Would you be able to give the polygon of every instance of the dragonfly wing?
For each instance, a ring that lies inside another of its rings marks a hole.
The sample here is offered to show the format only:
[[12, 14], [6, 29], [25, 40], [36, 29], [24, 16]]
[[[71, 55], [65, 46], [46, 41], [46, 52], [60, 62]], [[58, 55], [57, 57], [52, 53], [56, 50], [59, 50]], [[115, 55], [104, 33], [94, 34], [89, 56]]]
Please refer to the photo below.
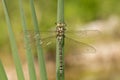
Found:
[[[44, 46], [50, 44], [50, 40], [54, 37], [55, 37], [56, 33], [55, 35], [56, 31], [54, 30], [51, 30], [47, 31], [39, 31], [40, 33], [40, 44], [42, 44]], [[28, 32], [28, 36], [31, 42], [31, 44], [34, 44], [36, 40], [35, 39], [38, 35], [39, 34], [35, 34], [34, 30], [27, 30]], [[23, 33], [22, 34], [23, 36]], [[48, 43], [48, 41], [49, 41], [49, 42]]]
[[80, 42], [71, 38], [67, 37], [65, 39], [65, 49], [66, 51], [64, 52], [69, 53], [74, 53], [72, 54], [76, 53], [78, 54], [85, 53], [95, 53], [96, 51], [96, 49], [92, 46], [86, 43]]
[[45, 38], [40, 39], [40, 45], [41, 43], [42, 47], [46, 47], [50, 46], [55, 45], [56, 41], [55, 43], [56, 39], [55, 38], [55, 34], [54, 36], [50, 36]]
[[101, 34], [102, 33], [98, 30], [79, 30], [75, 31], [71, 30], [72, 31], [66, 31], [66, 35], [71, 37], [75, 37], [76, 36], [81, 38], [85, 38], [93, 36], [96, 36], [97, 34], [97, 36]]
[[88, 59], [86, 58], [89, 58], [85, 56], [87, 56], [91, 57], [92, 55], [96, 55], [91, 53], [96, 53], [96, 50], [92, 45], [85, 43], [77, 41], [66, 36], [65, 41], [65, 48], [64, 46], [65, 52], [65, 66], [67, 70], [66, 73], [68, 78], [72, 79], [72, 78], [76, 80], [79, 80], [80, 78], [79, 79], [73, 76], [70, 75], [76, 75], [79, 76], [84, 74], [80, 73], [86, 68], [85, 64], [86, 64]]
[[[56, 31], [54, 30], [49, 30], [47, 31], [39, 31], [41, 39], [42, 38], [44, 38], [49, 37], [56, 34]], [[34, 30], [26, 30], [28, 31], [30, 36], [34, 38], [36, 38], [34, 37], [38, 35], [36, 34], [35, 34]]]

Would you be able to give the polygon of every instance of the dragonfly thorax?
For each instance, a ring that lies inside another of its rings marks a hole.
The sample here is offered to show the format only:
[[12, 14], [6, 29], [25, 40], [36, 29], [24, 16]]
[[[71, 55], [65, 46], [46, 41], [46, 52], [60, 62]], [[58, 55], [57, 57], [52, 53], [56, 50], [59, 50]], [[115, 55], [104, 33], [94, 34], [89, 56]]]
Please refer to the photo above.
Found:
[[65, 25], [63, 24], [57, 24], [56, 30], [57, 34], [57, 38], [60, 39], [64, 38], [64, 34], [66, 29], [65, 30]]

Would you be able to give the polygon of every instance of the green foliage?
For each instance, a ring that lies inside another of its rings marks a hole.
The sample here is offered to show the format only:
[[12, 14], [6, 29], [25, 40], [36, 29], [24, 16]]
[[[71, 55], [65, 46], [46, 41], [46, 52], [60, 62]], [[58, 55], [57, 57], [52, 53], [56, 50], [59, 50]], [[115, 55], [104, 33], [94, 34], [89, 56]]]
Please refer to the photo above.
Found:
[[40, 43], [40, 34], [38, 24], [37, 18], [34, 5], [34, 1], [32, 0], [30, 0], [30, 5], [32, 16], [32, 17], [34, 28], [35, 35], [38, 35], [35, 37], [36, 41], [36, 46], [38, 55], [38, 59], [40, 72], [41, 80], [47, 80], [47, 76], [45, 64], [43, 53], [42, 47]]
[[2, 63], [1, 64], [1, 59], [0, 62], [0, 80], [8, 80], [7, 76]]
[[[2, 2], [5, 14], [7, 24], [8, 32], [10, 40], [10, 42], [12, 50], [13, 57], [16, 69], [18, 80], [23, 80], [25, 79], [23, 73], [22, 69], [22, 65], [20, 61], [19, 55], [18, 54], [18, 50], [14, 35], [12, 28], [12, 26], [8, 11], [7, 5], [5, 0], [2, 0]], [[30, 80], [35, 80], [37, 79], [36, 76], [34, 64], [34, 61], [30, 45], [30, 41], [28, 35], [29, 35], [27, 30], [27, 26], [25, 18], [25, 16], [22, 5], [22, 0], [19, 0], [20, 13], [22, 22], [22, 26], [24, 34], [24, 38], [26, 50], [26, 54], [28, 63], [29, 73]], [[44, 58], [42, 50], [40, 43], [39, 45], [40, 36], [37, 36], [36, 39], [36, 43], [38, 54], [38, 60], [40, 68], [41, 80], [47, 80], [47, 75], [45, 65]], [[34, 1], [32, 0], [30, 0], [30, 7], [32, 12], [30, 13], [32, 13], [32, 17], [34, 25], [35, 31], [36, 34], [40, 34], [39, 33], [38, 23], [35, 10], [34, 5]], [[2, 64], [0, 64], [0, 70], [2, 74], [1, 73], [0, 78], [1, 80], [5, 80], [7, 79], [3, 68]]]
[[5, 14], [7, 24], [8, 32], [10, 40], [10, 41], [12, 52], [13, 57], [15, 65], [18, 78], [18, 80], [24, 80], [24, 75], [23, 74], [22, 67], [18, 53], [18, 49], [16, 43], [14, 35], [12, 28], [11, 22], [9, 16], [7, 8], [6, 1], [4, 0], [2, 0], [2, 2]]
[[28, 31], [25, 17], [23, 9], [22, 5], [23, 7], [22, 2], [22, 0], [19, 0], [20, 12], [21, 16], [22, 24], [24, 35], [24, 39], [26, 50], [26, 54], [28, 63], [29, 75], [29, 79], [32, 80], [36, 80], [36, 76], [35, 69], [33, 56], [32, 51], [30, 44], [30, 40], [28, 36], [29, 35]]

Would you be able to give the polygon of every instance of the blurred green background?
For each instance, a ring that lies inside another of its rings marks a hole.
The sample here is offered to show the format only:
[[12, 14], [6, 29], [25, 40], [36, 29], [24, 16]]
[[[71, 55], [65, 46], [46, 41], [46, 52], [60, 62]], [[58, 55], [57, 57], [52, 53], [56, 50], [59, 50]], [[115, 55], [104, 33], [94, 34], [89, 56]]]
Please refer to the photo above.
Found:
[[[119, 36], [120, 38], [120, 0], [69, 0], [65, 0], [65, 21], [68, 26], [66, 27], [73, 29], [95, 29], [100, 30], [101, 34], [97, 37], [93, 36], [90, 37], [94, 38], [95, 37], [95, 41], [92, 42], [94, 46], [96, 49], [96, 54], [86, 54], [77, 56], [75, 55], [68, 55], [66, 59], [66, 80], [120, 80], [120, 67], [119, 63], [120, 57], [120, 52], [119, 47], [120, 41]], [[0, 0], [0, 58], [1, 58], [6, 69], [9, 80], [16, 80], [16, 77], [14, 77], [15, 73], [11, 52], [6, 24], [5, 17], [2, 5], [2, 3]], [[35, 7], [38, 20], [39, 24], [40, 30], [46, 31], [52, 29], [50, 28], [55, 28], [56, 17], [57, 7], [57, 0], [51, 0], [53, 1], [47, 0], [35, 0]], [[24, 47], [22, 30], [20, 16], [18, 4], [18, 0], [6, 0], [7, 2], [10, 17], [13, 27], [13, 31], [14, 31], [18, 46], [20, 54], [20, 55], [23, 65], [24, 70], [26, 70], [26, 62]], [[55, 80], [55, 61], [54, 61], [50, 58], [56, 58], [50, 54], [46, 54], [45, 59], [46, 57], [47, 73], [48, 71], [49, 80]], [[29, 29], [33, 29], [33, 25], [31, 17], [31, 13], [30, 9], [29, 0], [23, 0], [24, 9], [27, 21], [27, 26], [28, 24]], [[28, 76], [27, 70], [25, 73]], [[36, 65], [37, 67], [37, 61], [36, 63], [35, 61]], [[26, 76], [26, 80], [28, 80], [27, 78]]]

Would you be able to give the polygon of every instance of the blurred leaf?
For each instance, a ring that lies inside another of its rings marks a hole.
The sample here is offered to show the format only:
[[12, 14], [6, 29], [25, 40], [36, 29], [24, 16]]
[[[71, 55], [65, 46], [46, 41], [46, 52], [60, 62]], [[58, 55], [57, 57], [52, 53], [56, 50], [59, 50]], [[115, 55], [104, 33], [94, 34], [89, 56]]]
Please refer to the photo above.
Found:
[[27, 30], [27, 26], [25, 17], [23, 9], [22, 5], [23, 7], [22, 3], [22, 0], [19, 0], [20, 13], [21, 15], [22, 26], [24, 34], [24, 40], [26, 48], [26, 54], [28, 63], [29, 75], [30, 78], [28, 79], [32, 80], [36, 80], [36, 76], [34, 62], [33, 55], [31, 49], [32, 51], [30, 44], [30, 40], [28, 36], [29, 34]]
[[8, 80], [7, 76], [2, 63], [1, 64], [1, 59], [0, 62], [0, 80]]
[[22, 67], [18, 53], [18, 50], [14, 36], [14, 34], [12, 30], [12, 26], [11, 23], [8, 12], [6, 2], [5, 0], [2, 0], [2, 2], [5, 14], [7, 24], [8, 32], [10, 40], [10, 42], [12, 50], [13, 57], [16, 68], [17, 76], [18, 76], [18, 80], [24, 80], [24, 75], [23, 74]]
[[39, 64], [38, 62], [40, 71], [41, 80], [47, 80], [47, 76], [46, 69], [45, 62], [43, 54], [43, 50], [42, 49], [41, 44], [39, 44], [40, 39], [40, 35], [39, 30], [37, 18], [34, 5], [34, 1], [32, 0], [30, 0], [30, 5], [32, 16], [33, 26], [34, 24], [34, 31], [36, 35], [37, 33], [36, 39], [35, 37], [36, 41], [36, 45], [38, 57], [38, 60]]

